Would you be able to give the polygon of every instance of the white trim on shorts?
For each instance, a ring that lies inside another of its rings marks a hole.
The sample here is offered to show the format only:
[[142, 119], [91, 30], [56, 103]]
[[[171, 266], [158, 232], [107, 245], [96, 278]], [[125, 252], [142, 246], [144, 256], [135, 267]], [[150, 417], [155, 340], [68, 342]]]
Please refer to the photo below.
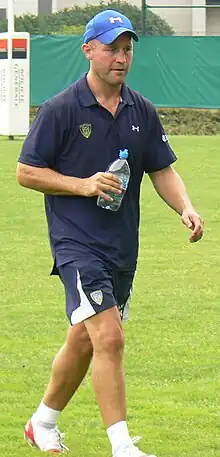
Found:
[[96, 314], [95, 310], [94, 309], [90, 303], [86, 295], [83, 290], [79, 272], [77, 269], [77, 282], [76, 286], [80, 297], [80, 304], [78, 308], [72, 312], [70, 320], [71, 320], [71, 324], [76, 324], [82, 322], [86, 319]]

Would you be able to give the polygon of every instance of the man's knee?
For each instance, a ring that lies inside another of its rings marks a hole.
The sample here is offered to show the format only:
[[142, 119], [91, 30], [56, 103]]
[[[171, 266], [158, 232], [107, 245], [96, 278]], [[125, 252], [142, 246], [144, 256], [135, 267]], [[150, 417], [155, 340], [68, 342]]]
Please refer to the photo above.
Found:
[[121, 329], [116, 329], [112, 330], [108, 329], [104, 329], [99, 332], [99, 334], [94, 349], [96, 353], [104, 352], [109, 354], [112, 353], [120, 352], [123, 350], [124, 346], [124, 340], [123, 333]]
[[102, 352], [111, 353], [115, 353], [123, 350], [124, 344], [124, 337], [120, 317], [116, 306], [99, 314], [94, 316], [85, 323], [91, 338], [95, 354]]

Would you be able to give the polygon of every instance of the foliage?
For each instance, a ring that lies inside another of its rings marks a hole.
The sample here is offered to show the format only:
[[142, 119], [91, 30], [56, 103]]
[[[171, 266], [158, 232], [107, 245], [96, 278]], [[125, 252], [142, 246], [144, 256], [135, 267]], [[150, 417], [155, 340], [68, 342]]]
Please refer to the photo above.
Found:
[[83, 35], [83, 34], [85, 31], [85, 26], [83, 25], [63, 25], [57, 32], [53, 32], [54, 35]]
[[[170, 135], [220, 135], [220, 110], [193, 109], [171, 108], [158, 108], [157, 110], [159, 114], [166, 131]], [[37, 112], [38, 108], [34, 107], [31, 110], [30, 118], [31, 122], [32, 122]]]
[[178, 135], [220, 135], [220, 110], [202, 109], [169, 108], [165, 109], [161, 107], [158, 111], [165, 129], [169, 134]]
[[[141, 33], [141, 9], [137, 6], [133, 5], [126, 1], [109, 1], [107, 2], [100, 1], [99, 5], [93, 5], [89, 4], [81, 7], [75, 4], [73, 8], [67, 8], [60, 11], [49, 16], [36, 16], [31, 14], [18, 17], [15, 18], [15, 28], [18, 32], [23, 31], [28, 32], [31, 34], [70, 34], [75, 33], [75, 26], [80, 27], [80, 34], [82, 28], [83, 32], [85, 24], [96, 14], [104, 9], [114, 9], [119, 11], [129, 17], [137, 33]], [[146, 33], [149, 35], [172, 35], [173, 31], [166, 21], [150, 11], [147, 11], [147, 20]], [[3, 20], [0, 23], [0, 32], [7, 31], [7, 21]]]

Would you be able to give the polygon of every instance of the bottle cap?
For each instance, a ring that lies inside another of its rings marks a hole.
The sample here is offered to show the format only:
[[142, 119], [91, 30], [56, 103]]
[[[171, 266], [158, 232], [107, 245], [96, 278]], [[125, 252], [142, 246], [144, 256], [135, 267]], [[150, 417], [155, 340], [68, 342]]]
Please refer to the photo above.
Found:
[[127, 159], [128, 157], [128, 149], [123, 149], [125, 150], [120, 150], [119, 157], [121, 159]]

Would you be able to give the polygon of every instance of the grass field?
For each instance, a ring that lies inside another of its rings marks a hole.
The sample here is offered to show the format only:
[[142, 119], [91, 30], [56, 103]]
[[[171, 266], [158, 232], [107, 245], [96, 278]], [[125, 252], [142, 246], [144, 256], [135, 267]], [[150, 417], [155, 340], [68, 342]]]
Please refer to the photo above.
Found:
[[[179, 158], [176, 168], [184, 179], [194, 204], [206, 222], [206, 233], [203, 241], [194, 245], [188, 243], [188, 231], [181, 223], [179, 217], [166, 206], [155, 193], [146, 176], [142, 188], [142, 205], [141, 236], [139, 264], [132, 301], [131, 320], [125, 327], [126, 339], [125, 363], [127, 384], [129, 427], [132, 435], [139, 435], [143, 437], [139, 447], [160, 457], [205, 457], [220, 456], [220, 276], [220, 207], [219, 203], [220, 137], [172, 137], [171, 142]], [[0, 375], [0, 457], [36, 457], [40, 453], [28, 447], [23, 440], [23, 426], [38, 404], [48, 381], [52, 359], [64, 339], [68, 323], [65, 317], [63, 291], [58, 279], [48, 276], [52, 264], [47, 236], [42, 195], [19, 187], [15, 178], [16, 160], [22, 144], [21, 139], [10, 142], [6, 139], [0, 139], [0, 187], [1, 191], [0, 228], [0, 286], [1, 290]], [[76, 397], [61, 416], [59, 427], [66, 432], [66, 444], [71, 447], [70, 457], [111, 457], [110, 448], [94, 397], [89, 373]]]

